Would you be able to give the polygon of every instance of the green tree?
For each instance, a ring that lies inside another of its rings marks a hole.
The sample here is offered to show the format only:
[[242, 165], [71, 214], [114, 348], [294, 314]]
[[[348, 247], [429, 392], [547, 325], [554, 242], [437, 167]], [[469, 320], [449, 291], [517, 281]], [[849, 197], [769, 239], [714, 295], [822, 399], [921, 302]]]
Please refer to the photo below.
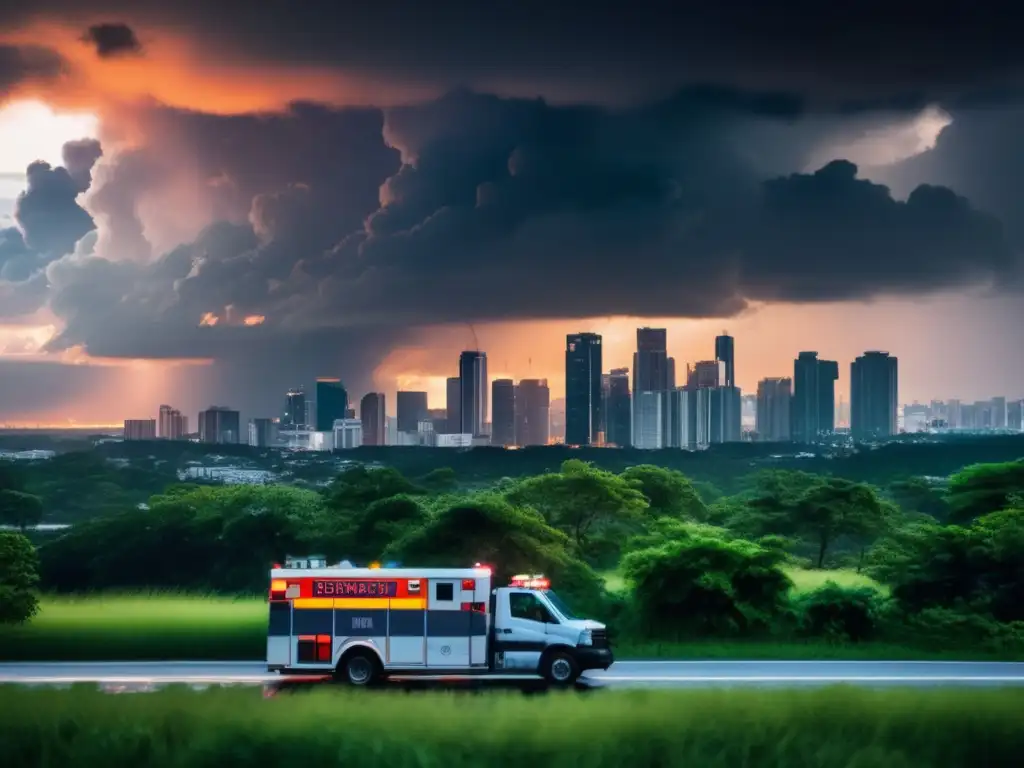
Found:
[[348, 468], [336, 477], [327, 490], [327, 501], [331, 508], [344, 511], [363, 510], [373, 502], [402, 494], [411, 495], [421, 494], [423, 491], [392, 467], [368, 468], [362, 465], [356, 465]]
[[906, 513], [920, 513], [943, 521], [949, 516], [949, 507], [943, 485], [922, 477], [912, 477], [890, 483], [886, 489], [888, 497]]
[[947, 497], [950, 509], [949, 520], [955, 523], [967, 523], [981, 516], [1007, 508], [1011, 497], [1024, 492], [1024, 459], [1011, 462], [980, 464], [971, 465], [954, 474], [949, 481]]
[[435, 493], [445, 493], [453, 491], [457, 486], [457, 477], [455, 471], [449, 467], [439, 467], [429, 472], [419, 480], [419, 484], [424, 488]]
[[827, 552], [839, 537], [850, 537], [861, 542], [875, 538], [884, 531], [892, 511], [870, 486], [837, 478], [826, 478], [803, 493], [793, 506], [795, 530], [802, 536], [815, 542], [817, 547], [817, 568], [823, 568]]
[[15, 490], [0, 490], [0, 522], [6, 525], [17, 527], [23, 532], [28, 528], [39, 524], [43, 515], [43, 506], [39, 497], [34, 495]]
[[561, 471], [527, 478], [516, 485], [507, 495], [513, 505], [527, 505], [539, 511], [550, 524], [568, 535], [584, 558], [590, 562], [616, 558], [621, 549], [624, 534], [639, 528], [647, 502], [642, 493], [620, 476], [594, 467], [588, 463], [577, 460], [566, 460], [561, 467]]
[[648, 501], [648, 514], [655, 517], [669, 516], [699, 521], [707, 519], [708, 510], [694, 486], [688, 478], [680, 472], [648, 464], [629, 467], [620, 476], [640, 491]]
[[24, 535], [12, 532], [0, 532], [0, 623], [9, 624], [22, 623], [32, 618], [38, 612], [38, 600], [34, 591], [38, 581], [38, 558], [34, 547]]
[[655, 548], [630, 553], [624, 558], [623, 571], [630, 584], [641, 622], [647, 631], [659, 635], [691, 635], [709, 632], [717, 634], [741, 634], [767, 629], [785, 609], [787, 593], [792, 584], [781, 568], [786, 555], [779, 550], [763, 548], [750, 541], [729, 538], [705, 527], [690, 535]]

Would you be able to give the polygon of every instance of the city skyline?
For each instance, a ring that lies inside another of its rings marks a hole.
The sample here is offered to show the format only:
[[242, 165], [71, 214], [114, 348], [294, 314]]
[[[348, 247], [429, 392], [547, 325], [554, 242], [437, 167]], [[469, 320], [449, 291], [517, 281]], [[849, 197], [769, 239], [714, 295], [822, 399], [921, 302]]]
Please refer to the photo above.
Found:
[[[639, 0], [635, 23], [623, 27], [619, 9], [591, 3], [563, 25], [514, 3], [480, 15], [455, 6], [427, 23], [398, 5], [288, 7], [286, 29], [271, 28], [241, 4], [38, 0], [8, 8], [0, 38], [0, 424], [112, 423], [168, 402], [194, 418], [208, 403], [231, 402], [245, 413], [277, 412], [276, 393], [325, 375], [341, 378], [350, 393], [382, 392], [394, 409], [398, 390], [427, 391], [429, 406], [445, 405], [451, 358], [468, 349], [487, 350], [490, 379], [547, 379], [552, 392], [564, 390], [563, 338], [582, 329], [603, 336], [603, 371], [631, 365], [636, 327], [666, 327], [669, 358], [692, 362], [713, 356], [706, 343], [725, 328], [738, 340], [735, 386], [752, 393], [761, 379], [785, 375], [795, 352], [809, 349], [841, 364], [836, 397], [850, 399], [849, 362], [867, 350], [884, 349], [899, 357], [901, 401], [1024, 395], [1024, 356], [1012, 353], [1024, 303], [1024, 114], [1017, 108], [1016, 45], [993, 37], [982, 10], [931, 9], [926, 23], [900, 10], [860, 7], [844, 21], [844, 38], [821, 43], [835, 26], [825, 5], [801, 9], [802, 25], [789, 25], [770, 5], [728, 2], [714, 12], [684, 2], [674, 15]], [[902, 32], [876, 39], [879, 27]]]

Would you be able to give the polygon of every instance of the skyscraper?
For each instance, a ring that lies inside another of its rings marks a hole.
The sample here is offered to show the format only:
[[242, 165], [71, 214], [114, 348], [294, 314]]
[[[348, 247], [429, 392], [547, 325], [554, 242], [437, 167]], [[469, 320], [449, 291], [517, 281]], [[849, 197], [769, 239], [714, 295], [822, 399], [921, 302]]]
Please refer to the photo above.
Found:
[[397, 391], [397, 416], [398, 422], [397, 427], [398, 431], [412, 433], [418, 432], [420, 422], [428, 420], [428, 398], [426, 392], [416, 391]]
[[550, 392], [547, 379], [523, 379], [518, 384], [515, 395], [515, 441], [518, 446], [534, 446], [547, 445], [549, 441], [550, 409]]
[[475, 437], [484, 436], [488, 413], [488, 382], [486, 353], [479, 351], [465, 351], [460, 354], [459, 364], [461, 433], [470, 434]]
[[600, 335], [592, 333], [567, 334], [566, 341], [566, 430], [565, 441], [567, 445], [586, 446], [601, 444], [604, 438], [600, 431], [601, 421], [601, 407], [602, 339]]
[[302, 388], [298, 387], [288, 391], [286, 395], [286, 403], [281, 425], [283, 429], [290, 430], [296, 430], [305, 429], [307, 425], [307, 416], [306, 399], [305, 394]]
[[212, 406], [198, 414], [199, 442], [215, 444], [236, 444], [241, 440], [240, 427], [240, 415], [238, 411], [222, 406]]
[[792, 378], [768, 378], [758, 382], [756, 417], [756, 431], [758, 440], [770, 442], [788, 442], [791, 438], [791, 420]]
[[885, 352], [869, 351], [851, 363], [851, 433], [855, 439], [876, 439], [897, 435], [898, 397], [898, 380], [897, 359]]
[[315, 424], [317, 432], [333, 432], [334, 421], [347, 419], [348, 415], [348, 392], [340, 380], [336, 378], [318, 378], [316, 382], [316, 413]]
[[794, 442], [809, 443], [815, 442], [822, 436], [833, 432], [835, 425], [835, 382], [838, 378], [838, 363], [834, 361], [818, 360], [818, 352], [800, 352], [794, 364], [793, 395], [791, 403], [791, 437]]
[[713, 388], [707, 388], [699, 391], [705, 391], [710, 393], [710, 406], [711, 432], [709, 438], [711, 444], [721, 443], [738, 442], [742, 440], [742, 403], [740, 390], [736, 387], [721, 386]]
[[126, 441], [155, 440], [156, 436], [156, 425], [157, 423], [155, 419], [124, 419], [123, 438]]
[[726, 386], [726, 364], [720, 360], [696, 362], [693, 368], [688, 369], [687, 387], [691, 389], [702, 389]]
[[[669, 393], [662, 391], [643, 391], [634, 393], [632, 444], [636, 449], [655, 450], [666, 447], [666, 437], [663, 427], [663, 412], [667, 411], [666, 402]], [[670, 418], [664, 421], [671, 422]]]
[[248, 445], [252, 447], [266, 447], [274, 445], [277, 441], [277, 424], [275, 419], [267, 418], [251, 418], [248, 424]]
[[715, 338], [715, 359], [724, 363], [724, 381], [719, 385], [730, 387], [735, 387], [734, 346], [734, 339], [726, 333], [721, 334]]
[[174, 440], [182, 440], [188, 432], [188, 420], [179, 410], [175, 409], [168, 405], [161, 405], [159, 409], [158, 431], [157, 436], [163, 439]]
[[603, 394], [604, 398], [603, 416], [606, 426], [606, 443], [619, 447], [631, 447], [632, 413], [629, 373], [629, 368], [612, 369], [604, 378]]
[[637, 328], [637, 350], [634, 354], [633, 377], [633, 393], [652, 391], [665, 391], [670, 389], [667, 349], [667, 329], [645, 328]]
[[491, 444], [497, 446], [513, 446], [517, 444], [515, 427], [516, 401], [516, 387], [512, 379], [497, 379], [492, 382], [491, 399], [492, 416], [491, 421]]
[[447, 434], [456, 434], [461, 433], [461, 386], [459, 377], [449, 377], [446, 381], [446, 413], [447, 417], [446, 430]]
[[362, 427], [362, 444], [372, 446], [382, 446], [386, 444], [386, 427], [385, 394], [372, 392], [363, 396], [360, 402], [360, 419]]

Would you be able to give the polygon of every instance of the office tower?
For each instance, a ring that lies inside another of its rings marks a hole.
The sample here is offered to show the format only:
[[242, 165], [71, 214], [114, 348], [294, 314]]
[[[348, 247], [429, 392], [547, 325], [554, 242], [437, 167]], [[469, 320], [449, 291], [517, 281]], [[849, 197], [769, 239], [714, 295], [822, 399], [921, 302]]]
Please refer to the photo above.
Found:
[[552, 441], [558, 443], [564, 443], [566, 420], [566, 401], [564, 397], [562, 398], [554, 398], [550, 400], [549, 409], [549, 434]]
[[152, 440], [156, 439], [156, 425], [157, 423], [155, 419], [128, 419], [124, 421], [123, 432], [123, 437], [125, 441], [129, 441]]
[[709, 441], [713, 444], [738, 442], [742, 439], [741, 416], [741, 393], [737, 387], [720, 386], [713, 388], [709, 388], [698, 390], [708, 392], [710, 399], [710, 430]]
[[566, 445], [587, 446], [604, 444], [601, 430], [601, 406], [602, 336], [592, 333], [567, 334], [565, 355], [566, 405]]
[[251, 418], [248, 424], [248, 445], [252, 447], [268, 447], [276, 444], [277, 440], [277, 429], [278, 425], [276, 419], [266, 418]]
[[459, 384], [460, 390], [459, 405], [461, 428], [458, 432], [476, 437], [485, 435], [488, 412], [488, 381], [486, 353], [479, 351], [465, 351], [460, 354], [459, 365]]
[[416, 391], [397, 391], [397, 409], [398, 431], [413, 433], [418, 431], [420, 422], [428, 419], [428, 398], [426, 392]]
[[898, 431], [897, 421], [898, 411], [898, 372], [897, 359], [885, 352], [869, 351], [851, 363], [851, 434], [856, 439], [875, 439], [895, 436]]
[[756, 416], [756, 431], [758, 440], [769, 442], [788, 442], [791, 438], [791, 422], [792, 378], [767, 378], [758, 382]]
[[814, 443], [822, 436], [833, 432], [835, 425], [835, 382], [838, 378], [838, 363], [834, 361], [818, 360], [818, 352], [800, 352], [794, 364], [793, 395], [791, 403], [791, 439], [796, 442]]
[[347, 419], [348, 415], [348, 392], [340, 380], [336, 378], [317, 378], [316, 383], [316, 417], [315, 422], [317, 432], [332, 432], [335, 421]]
[[546, 379], [523, 379], [518, 384], [515, 395], [515, 443], [520, 446], [536, 446], [547, 445], [549, 441], [550, 390]]
[[306, 418], [307, 416], [306, 397], [304, 392], [300, 386], [289, 391], [286, 396], [286, 405], [281, 424], [283, 429], [291, 431], [305, 429], [308, 423]]
[[735, 387], [734, 345], [734, 338], [724, 332], [715, 338], [715, 359], [724, 363], [724, 379], [720, 385], [730, 387]]
[[629, 369], [625, 368], [612, 369], [604, 378], [604, 402], [603, 415], [606, 426], [606, 443], [618, 447], [631, 447], [632, 415], [632, 407], [630, 390]]
[[670, 388], [667, 349], [667, 329], [637, 328], [637, 350], [634, 354], [633, 377], [633, 393], [665, 391]]
[[691, 389], [701, 389], [725, 386], [726, 372], [726, 365], [724, 361], [715, 360], [697, 362], [692, 368], [688, 369], [687, 387]]
[[1000, 396], [992, 398], [991, 403], [991, 428], [998, 430], [1006, 430], [1008, 427], [1008, 403], [1005, 397]]
[[632, 443], [633, 447], [640, 449], [655, 450], [665, 447], [665, 436], [663, 428], [663, 414], [666, 409], [667, 392], [661, 391], [644, 391], [634, 393]]
[[207, 410], [200, 412], [198, 418], [199, 436], [200, 442], [215, 444], [237, 444], [240, 439], [240, 415], [238, 411], [222, 406], [211, 406]]
[[1007, 403], [1007, 426], [1009, 430], [1019, 432], [1024, 431], [1024, 400], [1014, 400]]
[[457, 434], [461, 432], [461, 387], [459, 377], [449, 377], [446, 381], [446, 406], [447, 426], [445, 431], [449, 434]]
[[382, 446], [386, 444], [386, 429], [385, 394], [372, 392], [365, 395], [360, 402], [360, 419], [362, 427], [362, 444], [372, 446]]
[[179, 410], [175, 409], [168, 405], [161, 405], [159, 409], [159, 417], [157, 437], [170, 440], [181, 440], [188, 434], [188, 420]]
[[497, 379], [492, 382], [491, 397], [492, 416], [491, 421], [491, 444], [497, 446], [516, 446], [516, 387], [512, 379]]
[[[756, 430], [757, 394], [744, 394], [740, 397], [742, 402], [741, 411], [742, 429]], [[789, 429], [787, 424], [787, 435]]]

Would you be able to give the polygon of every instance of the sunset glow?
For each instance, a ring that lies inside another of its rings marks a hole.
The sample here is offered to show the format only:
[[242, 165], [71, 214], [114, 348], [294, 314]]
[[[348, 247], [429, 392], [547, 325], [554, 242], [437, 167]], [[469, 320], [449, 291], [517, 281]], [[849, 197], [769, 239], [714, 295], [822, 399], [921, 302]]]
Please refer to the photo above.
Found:
[[84, 112], [70, 112], [56, 111], [41, 101], [32, 100], [14, 102], [0, 107], [0, 174], [23, 174], [30, 163], [41, 160], [55, 167], [62, 163], [62, 147], [66, 141], [84, 138], [95, 138], [98, 134], [99, 121], [95, 115]]

